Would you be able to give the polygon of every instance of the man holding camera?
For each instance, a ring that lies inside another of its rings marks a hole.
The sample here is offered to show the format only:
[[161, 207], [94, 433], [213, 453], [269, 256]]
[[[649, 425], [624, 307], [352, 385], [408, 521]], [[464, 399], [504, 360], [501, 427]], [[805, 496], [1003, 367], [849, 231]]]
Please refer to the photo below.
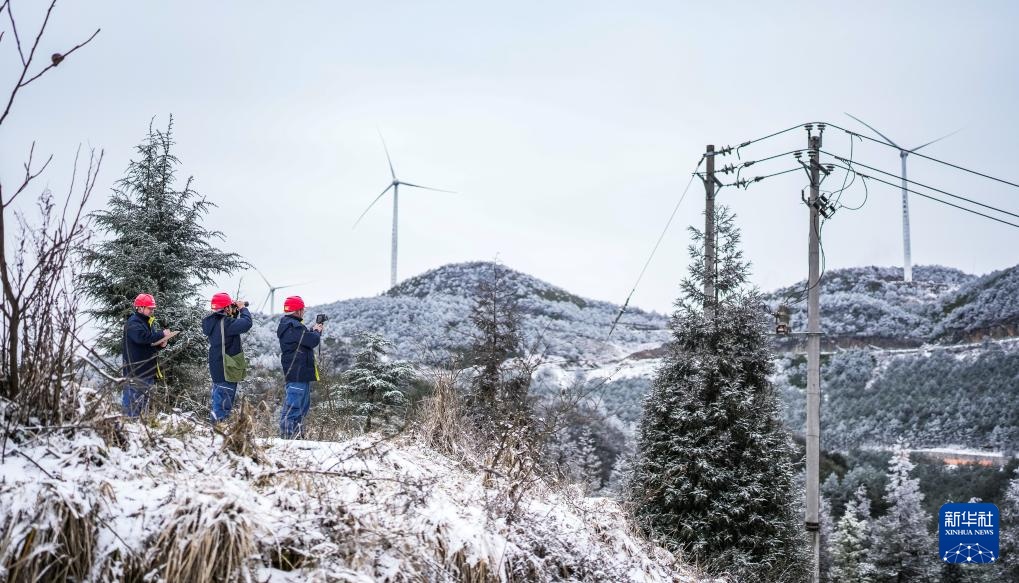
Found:
[[239, 369], [234, 365], [238, 362], [243, 363], [243, 354], [240, 335], [251, 329], [253, 323], [252, 318], [247, 308], [248, 302], [241, 300], [233, 301], [227, 293], [221, 292], [213, 295], [210, 302], [212, 312], [202, 320], [202, 329], [209, 342], [209, 368], [212, 384], [211, 394], [212, 404], [211, 420], [214, 424], [229, 418], [235, 400], [238, 382], [244, 377], [243, 365]]
[[161, 329], [155, 321], [154, 313], [156, 308], [156, 302], [151, 294], [141, 293], [134, 300], [134, 311], [125, 323], [122, 348], [123, 366], [122, 374], [127, 380], [122, 396], [123, 413], [128, 417], [138, 417], [148, 408], [148, 392], [157, 379], [164, 378], [156, 360], [158, 353], [177, 332]]
[[280, 342], [281, 362], [285, 377], [285, 396], [280, 419], [280, 434], [285, 440], [303, 437], [303, 421], [310, 408], [311, 382], [319, 380], [318, 370], [315, 362], [314, 349], [319, 345], [326, 318], [320, 314], [310, 329], [303, 324], [305, 305], [300, 296], [291, 296], [286, 298], [283, 305], [284, 315], [278, 326], [277, 333]]

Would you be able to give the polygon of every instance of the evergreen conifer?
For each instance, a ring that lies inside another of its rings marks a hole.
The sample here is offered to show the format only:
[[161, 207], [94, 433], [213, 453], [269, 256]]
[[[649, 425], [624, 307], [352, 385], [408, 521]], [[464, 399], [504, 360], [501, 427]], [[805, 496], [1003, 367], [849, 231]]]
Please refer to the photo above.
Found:
[[852, 581], [858, 583], [876, 583], [877, 572], [871, 558], [872, 548], [870, 534], [871, 528], [870, 501], [865, 487], [860, 485], [853, 498], [847, 503], [844, 514], [838, 523], [832, 542], [832, 558], [831, 581]]
[[207, 356], [207, 343], [199, 328], [205, 305], [197, 295], [201, 286], [214, 283], [213, 276], [232, 273], [246, 265], [238, 254], [221, 251], [217, 243], [224, 238], [222, 233], [206, 229], [201, 222], [213, 204], [193, 189], [193, 176], [180, 185], [176, 179], [180, 160], [173, 153], [173, 120], [172, 115], [165, 131], [156, 129], [150, 124], [144, 140], [136, 149], [138, 158], [130, 161], [125, 176], [116, 183], [106, 208], [91, 215], [102, 240], [82, 251], [84, 270], [78, 280], [79, 289], [92, 301], [90, 312], [100, 326], [100, 346], [110, 353], [120, 354], [124, 321], [133, 309], [133, 300], [138, 293], [149, 293], [155, 296], [158, 306], [156, 317], [163, 327], [181, 331], [159, 360], [169, 383], [181, 386], [196, 382]]
[[1002, 580], [1019, 581], [1019, 469], [1008, 485], [1003, 503], [1000, 508], [1000, 525], [999, 555], [1001, 559], [1000, 566], [1003, 576]]
[[400, 414], [407, 403], [405, 391], [415, 374], [412, 365], [402, 361], [388, 362], [385, 357], [392, 347], [391, 343], [378, 334], [368, 333], [361, 333], [359, 339], [362, 349], [355, 355], [353, 365], [345, 374], [347, 393], [356, 405], [355, 414], [364, 420], [364, 431], [372, 431], [373, 419], [381, 419], [383, 424]]
[[[711, 571], [735, 573], [741, 581], [803, 580], [803, 549], [793, 489], [793, 448], [779, 415], [777, 396], [768, 379], [773, 367], [766, 331], [766, 319], [759, 294], [748, 286], [749, 266], [739, 247], [740, 235], [732, 214], [723, 207], [717, 212], [718, 256], [715, 281], [718, 298], [704, 297], [703, 234], [692, 227], [690, 276], [683, 281], [681, 297], [671, 321], [672, 335], [663, 364], [655, 375], [637, 432], [637, 454], [630, 486], [637, 520], [646, 531], [668, 547], [684, 550], [691, 561], [703, 564]], [[704, 307], [707, 298], [714, 306], [709, 317]]]
[[478, 373], [472, 379], [472, 399], [475, 411], [483, 415], [505, 417], [506, 412], [516, 416], [526, 410], [526, 401], [531, 379], [531, 371], [523, 367], [508, 365], [510, 359], [523, 356], [524, 352], [520, 314], [517, 302], [517, 295], [508, 284], [506, 270], [497, 263], [493, 263], [490, 275], [480, 281], [475, 293], [475, 300], [470, 313], [470, 319], [477, 331], [469, 349], [468, 356]]
[[915, 465], [909, 460], [908, 452], [899, 445], [895, 450], [889, 463], [889, 481], [884, 495], [889, 510], [877, 520], [874, 530], [873, 547], [874, 560], [879, 572], [878, 581], [891, 583], [924, 582], [935, 580], [939, 567], [936, 542], [929, 528], [931, 517], [923, 508], [923, 496], [919, 488], [919, 480], [910, 476]]

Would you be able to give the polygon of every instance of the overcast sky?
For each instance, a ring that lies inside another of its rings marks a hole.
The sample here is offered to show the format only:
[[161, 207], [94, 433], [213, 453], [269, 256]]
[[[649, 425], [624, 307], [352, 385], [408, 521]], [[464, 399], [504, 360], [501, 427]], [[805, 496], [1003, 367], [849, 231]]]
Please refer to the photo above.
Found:
[[[61, 52], [101, 27], [98, 39], [21, 94], [0, 137], [0, 169], [6, 185], [14, 179], [32, 141], [56, 158], [40, 185], [66, 189], [75, 148], [80, 142], [106, 150], [94, 206], [103, 205], [153, 118], [162, 127], [172, 112], [182, 175], [194, 175], [198, 191], [217, 204], [206, 224], [226, 233], [225, 249], [239, 252], [278, 284], [312, 282], [294, 289], [312, 304], [374, 294], [388, 288], [392, 202], [387, 196], [353, 230], [350, 225], [391, 179], [376, 128], [383, 130], [400, 179], [459, 192], [401, 191], [399, 278], [403, 279], [450, 262], [494, 259], [584, 296], [621, 303], [625, 299], [707, 143], [732, 145], [803, 122], [820, 120], [863, 130], [842, 112], [853, 112], [908, 148], [962, 128], [923, 152], [1019, 183], [1019, 81], [1016, 75], [1018, 4], [1011, 2], [642, 2], [411, 3], [407, 2], [63, 2], [57, 6], [41, 53]], [[807, 209], [799, 202], [805, 175], [794, 172], [742, 190], [726, 188], [718, 199], [737, 211], [755, 283], [768, 290], [806, 277]], [[911, 197], [913, 264], [944, 264], [979, 274], [1019, 263], [1019, 230]], [[840, 210], [823, 230], [826, 267], [902, 264], [901, 204], [898, 190], [874, 183], [861, 211]], [[686, 269], [687, 224], [703, 222], [703, 187], [695, 183], [632, 301], [637, 306], [668, 311]], [[910, 178], [1019, 213], [1018, 190], [911, 157]], [[755, 159], [805, 147], [802, 129], [745, 149], [742, 159]], [[856, 160], [897, 173], [900, 157], [889, 149], [857, 144]], [[40, 2], [15, 2], [23, 31], [38, 19]], [[844, 132], [826, 131], [824, 149], [848, 155], [850, 141]], [[747, 169], [749, 177], [795, 167], [788, 156]], [[254, 272], [244, 275], [244, 294], [259, 302], [267, 291]], [[5, 83], [18, 66], [7, 36], [0, 48]], [[842, 197], [847, 206], [864, 201], [859, 182]], [[219, 283], [233, 292], [236, 275]]]

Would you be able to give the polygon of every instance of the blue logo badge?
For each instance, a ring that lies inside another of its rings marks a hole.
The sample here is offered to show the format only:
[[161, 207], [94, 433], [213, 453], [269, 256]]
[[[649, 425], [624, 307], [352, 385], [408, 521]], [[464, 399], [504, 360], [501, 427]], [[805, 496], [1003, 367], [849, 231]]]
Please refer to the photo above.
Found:
[[993, 563], [999, 559], [999, 548], [1000, 516], [996, 505], [988, 503], [949, 503], [943, 505], [939, 512], [939, 555], [945, 563]]

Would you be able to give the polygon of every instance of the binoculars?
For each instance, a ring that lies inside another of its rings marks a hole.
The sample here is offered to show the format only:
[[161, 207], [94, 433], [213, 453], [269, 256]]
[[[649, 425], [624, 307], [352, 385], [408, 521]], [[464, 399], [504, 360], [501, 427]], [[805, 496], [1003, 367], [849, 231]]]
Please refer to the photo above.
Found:
[[327, 315], [323, 314], [317, 314], [316, 317], [315, 323], [318, 324], [324, 324], [328, 319]]

